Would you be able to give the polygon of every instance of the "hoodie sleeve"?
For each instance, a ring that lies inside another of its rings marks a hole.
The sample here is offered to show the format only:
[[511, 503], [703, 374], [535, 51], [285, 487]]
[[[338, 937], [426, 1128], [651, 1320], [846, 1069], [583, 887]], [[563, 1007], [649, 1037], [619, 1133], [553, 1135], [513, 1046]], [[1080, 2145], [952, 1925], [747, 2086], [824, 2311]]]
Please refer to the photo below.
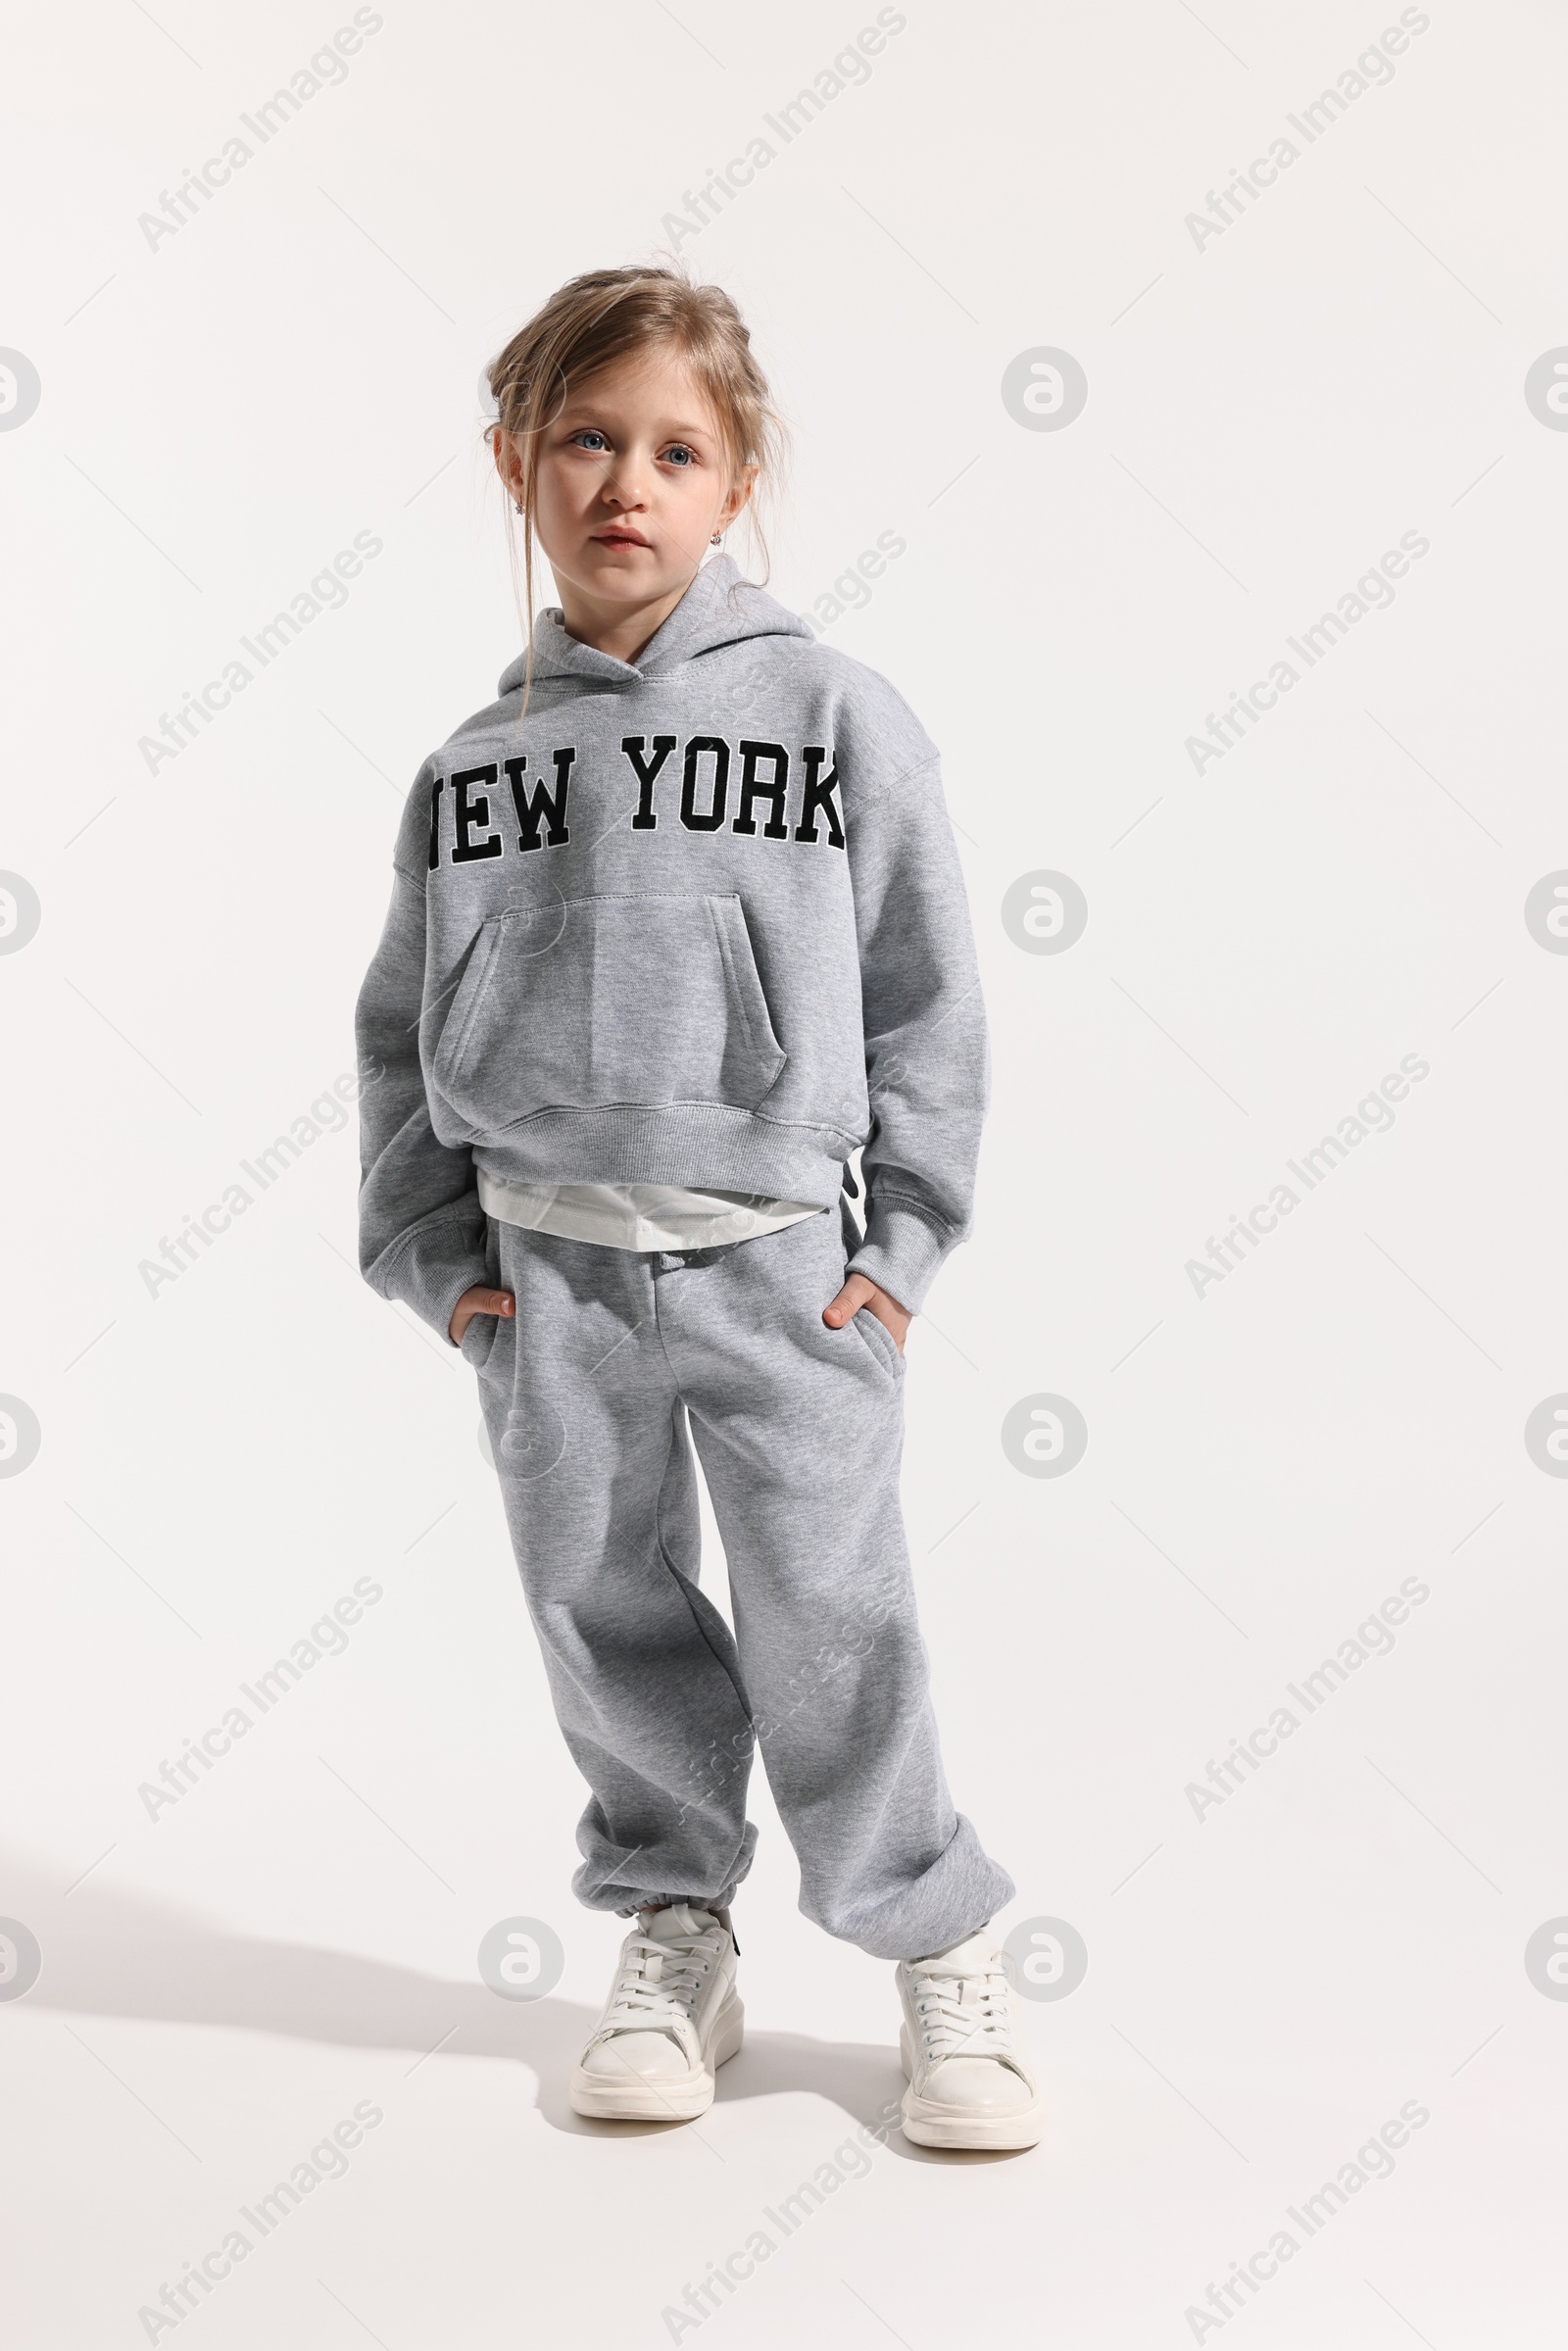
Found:
[[419, 1052], [425, 977], [425, 882], [418, 845], [437, 763], [432, 759], [421, 770], [410, 800], [395, 854], [393, 895], [380, 940], [357, 1001], [356, 1033], [361, 1066], [381, 1072], [361, 1094], [360, 1265], [367, 1282], [383, 1298], [402, 1300], [448, 1341], [452, 1310], [466, 1288], [487, 1283], [485, 1215], [479, 1201], [471, 1149], [443, 1146], [432, 1129]]
[[846, 831], [856, 907], [871, 1128], [862, 1158], [867, 1212], [864, 1240], [848, 1263], [917, 1312], [944, 1258], [970, 1231], [977, 1158], [990, 1083], [989, 1040], [964, 882], [944, 799], [937, 753], [900, 699], [885, 687], [892, 706], [869, 728], [864, 711], [844, 755]]

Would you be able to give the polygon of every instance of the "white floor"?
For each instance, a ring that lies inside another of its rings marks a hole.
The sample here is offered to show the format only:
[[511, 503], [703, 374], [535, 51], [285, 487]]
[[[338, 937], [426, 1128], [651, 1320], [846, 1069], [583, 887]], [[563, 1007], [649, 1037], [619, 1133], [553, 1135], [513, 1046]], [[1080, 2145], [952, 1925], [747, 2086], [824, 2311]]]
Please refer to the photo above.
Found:
[[[564, 2085], [613, 1944], [607, 1927], [565, 1920], [570, 1961], [559, 1993], [535, 2005], [503, 2003], [458, 1971], [220, 1929], [190, 1912], [105, 1888], [66, 1917], [45, 1879], [11, 1878], [49, 1936], [51, 1974], [7, 2026], [7, 2206], [21, 2229], [9, 2298], [14, 2341], [83, 2348], [137, 2340], [136, 2313], [238, 2227], [252, 2249], [188, 2321], [198, 2344], [347, 2346], [366, 2333], [393, 2351], [535, 2339], [602, 2344], [691, 2339], [689, 2289], [763, 2230], [772, 2248], [706, 2326], [719, 2342], [938, 2346], [978, 2329], [1119, 2347], [1195, 2339], [1181, 2314], [1284, 2228], [1300, 2248], [1245, 2314], [1246, 2338], [1273, 2345], [1396, 2344], [1408, 2329], [1436, 2346], [1559, 2343], [1560, 2134], [1541, 2068], [1559, 2059], [1520, 1979], [1494, 1994], [1497, 2040], [1461, 2072], [1463, 2036], [1412, 2046], [1397, 2003], [1359, 2017], [1340, 1986], [1277, 2026], [1293, 2054], [1245, 2069], [1226, 2027], [1225, 1955], [1211, 1953], [1211, 2002], [1200, 2016], [1170, 2014], [1171, 1980], [1184, 1972], [1156, 1902], [1146, 1904], [1140, 1984], [1093, 1985], [1034, 2021], [1052, 2110], [1045, 2142], [1027, 2157], [946, 2157], [858, 2137], [900, 2090], [885, 1969], [826, 1946], [790, 1917], [778, 1862], [743, 1912], [749, 2036], [702, 2124], [650, 2130], [584, 2124], [566, 2108]], [[1373, 2179], [1310, 2239], [1297, 2212], [1408, 2098], [1430, 2114], [1385, 2179]], [[366, 2102], [381, 2118], [310, 2195], [260, 2234], [255, 2206]], [[787, 2238], [778, 2209], [827, 2164], [842, 2183], [795, 2203]]]

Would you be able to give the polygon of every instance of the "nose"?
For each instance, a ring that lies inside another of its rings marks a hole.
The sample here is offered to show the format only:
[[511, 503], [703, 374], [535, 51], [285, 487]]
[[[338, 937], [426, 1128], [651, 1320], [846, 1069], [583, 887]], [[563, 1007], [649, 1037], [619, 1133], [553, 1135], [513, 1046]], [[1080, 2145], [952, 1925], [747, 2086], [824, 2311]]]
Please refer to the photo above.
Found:
[[647, 461], [637, 452], [627, 451], [618, 454], [604, 480], [602, 495], [606, 501], [621, 511], [646, 506], [647, 475], [646, 470]]

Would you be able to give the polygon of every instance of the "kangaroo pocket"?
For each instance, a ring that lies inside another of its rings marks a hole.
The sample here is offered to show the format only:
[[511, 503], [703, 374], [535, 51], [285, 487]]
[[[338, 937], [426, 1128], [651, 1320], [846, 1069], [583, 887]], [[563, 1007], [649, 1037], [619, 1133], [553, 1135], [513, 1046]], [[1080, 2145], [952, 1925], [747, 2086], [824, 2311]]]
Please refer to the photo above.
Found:
[[660, 1107], [679, 1102], [707, 1102], [755, 1110], [774, 1084], [787, 1058], [774, 1033], [738, 895], [652, 895], [587, 898], [507, 909], [484, 922], [450, 1008], [430, 1071], [436, 1090], [479, 1135], [492, 1134], [546, 1108]]

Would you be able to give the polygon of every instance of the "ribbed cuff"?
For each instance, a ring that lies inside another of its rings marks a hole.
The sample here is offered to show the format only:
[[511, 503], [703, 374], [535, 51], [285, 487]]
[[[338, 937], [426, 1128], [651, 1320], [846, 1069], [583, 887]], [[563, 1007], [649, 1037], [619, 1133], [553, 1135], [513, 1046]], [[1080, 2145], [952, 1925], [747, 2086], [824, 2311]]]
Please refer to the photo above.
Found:
[[467, 1203], [418, 1228], [383, 1272], [374, 1267], [368, 1278], [382, 1296], [405, 1302], [451, 1347], [450, 1322], [458, 1300], [470, 1287], [489, 1285], [490, 1275], [483, 1244], [484, 1220], [479, 1212], [479, 1247], [473, 1246], [473, 1214], [477, 1208], [476, 1196], [471, 1209]]
[[910, 1313], [918, 1313], [936, 1273], [959, 1237], [949, 1228], [935, 1223], [900, 1199], [884, 1202], [874, 1198], [869, 1201], [864, 1241], [849, 1259], [847, 1270], [873, 1280]]

